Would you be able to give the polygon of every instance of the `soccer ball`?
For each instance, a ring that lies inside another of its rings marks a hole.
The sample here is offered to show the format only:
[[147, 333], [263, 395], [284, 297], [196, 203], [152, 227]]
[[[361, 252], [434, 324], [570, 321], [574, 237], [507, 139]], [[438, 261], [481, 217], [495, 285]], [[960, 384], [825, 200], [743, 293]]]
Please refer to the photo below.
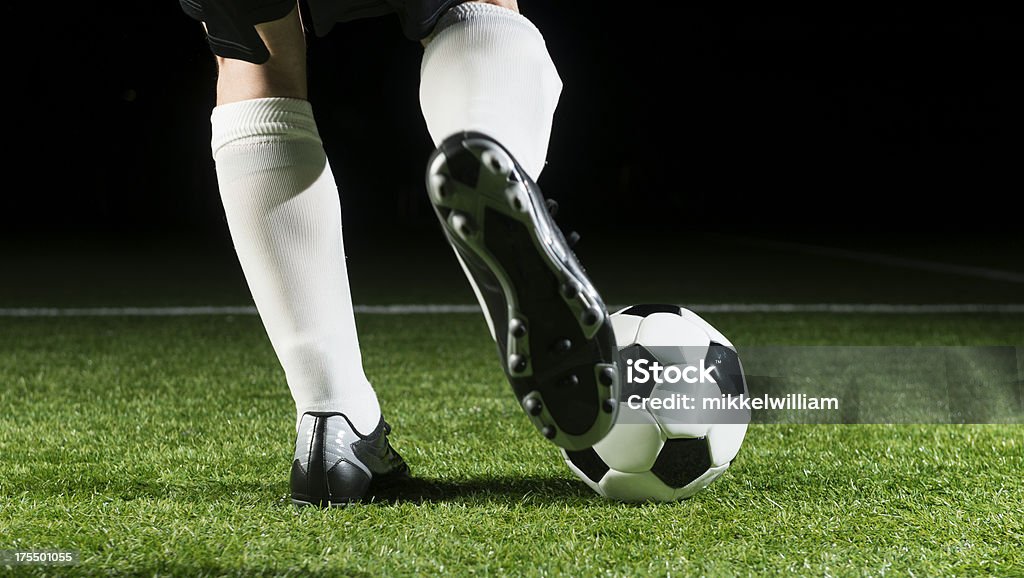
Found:
[[607, 435], [591, 448], [580, 451], [561, 451], [569, 468], [589, 486], [603, 496], [625, 502], [670, 501], [691, 497], [723, 473], [734, 459], [743, 441], [750, 418], [749, 409], [731, 409], [721, 401], [749, 394], [736, 350], [724, 335], [692, 311], [674, 305], [636, 305], [617, 312], [610, 316], [619, 348], [622, 391], [618, 418]]

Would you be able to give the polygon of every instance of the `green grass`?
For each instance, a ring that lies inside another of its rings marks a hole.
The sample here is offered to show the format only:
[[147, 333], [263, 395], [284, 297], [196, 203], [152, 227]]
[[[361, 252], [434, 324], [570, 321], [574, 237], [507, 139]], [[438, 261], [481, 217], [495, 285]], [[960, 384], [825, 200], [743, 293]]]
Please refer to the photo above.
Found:
[[[394, 443], [410, 463], [415, 479], [378, 495], [373, 503], [347, 509], [295, 511], [287, 499], [294, 419], [290, 397], [259, 321], [255, 317], [0, 319], [0, 549], [58, 548], [79, 550], [82, 561], [75, 567], [20, 567], [8, 570], [26, 574], [259, 575], [428, 575], [440, 573], [491, 575], [653, 575], [1024, 576], [1024, 430], [1019, 426], [752, 425], [736, 465], [695, 499], [673, 504], [623, 505], [603, 500], [577, 481], [516, 408], [499, 369], [482, 320], [477, 316], [360, 316], [366, 368], [395, 427]], [[902, 345], [1024, 345], [1024, 316], [715, 315], [707, 317], [741, 345], [791, 344]]]

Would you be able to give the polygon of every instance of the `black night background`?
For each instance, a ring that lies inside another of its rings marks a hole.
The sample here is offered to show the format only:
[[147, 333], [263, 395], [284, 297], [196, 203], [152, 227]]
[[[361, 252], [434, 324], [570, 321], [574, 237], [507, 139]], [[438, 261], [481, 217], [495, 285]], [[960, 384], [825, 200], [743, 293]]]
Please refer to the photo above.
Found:
[[[733, 256], [758, 252], [761, 239], [861, 248], [887, 254], [933, 245], [950, 254], [999, 254], [1002, 268], [1020, 246], [1020, 216], [1009, 204], [1016, 186], [1010, 131], [1011, 38], [998, 14], [886, 10], [805, 10], [764, 8], [718, 12], [610, 3], [522, 1], [522, 11], [540, 26], [565, 84], [541, 186], [562, 205], [558, 222], [583, 236], [578, 250], [585, 263], [616, 259], [615, 250], [714, 260], [726, 271], [750, 266]], [[68, 283], [45, 259], [86, 260], [135, 250], [132, 267], [160, 271], [160, 259], [210, 257], [232, 270], [233, 302], [245, 299], [218, 195], [209, 142], [216, 70], [201, 29], [172, 2], [63, 5], [46, 16], [28, 5], [7, 6], [11, 18], [28, 23], [34, 41], [9, 36], [7, 70], [11, 138], [2, 232], [11, 278]], [[339, 24], [327, 38], [310, 38], [310, 96], [340, 190], [348, 252], [355, 268], [381, 251], [399, 257], [393, 267], [415, 262], [420, 251], [438, 255], [457, 284], [457, 274], [426, 199], [422, 173], [431, 145], [417, 102], [420, 45], [405, 40], [394, 17]], [[11, 304], [36, 291], [15, 281], [7, 286]], [[743, 247], [717, 250], [733, 237], [745, 239]], [[774, 271], [765, 265], [758, 283], [768, 283]]]
[[[996, 205], [1013, 183], [1008, 132], [1012, 48], [996, 14], [932, 14], [910, 10], [810, 12], [769, 8], [718, 13], [626, 7], [623, 3], [524, 2], [521, 9], [541, 27], [565, 84], [543, 182], [581, 228], [618, 231], [668, 225], [675, 230], [856, 230], [993, 231], [1018, 224]], [[220, 235], [221, 222], [208, 144], [215, 69], [198, 25], [185, 17], [174, 2], [61, 5], [59, 14], [25, 13], [37, 39], [8, 49], [8, 91], [15, 128], [12, 174], [32, 168], [24, 188], [10, 185], [6, 197], [16, 205], [4, 215], [16, 229], [93, 233], [182, 232]], [[407, 226], [433, 225], [422, 188], [422, 170], [430, 145], [417, 100], [419, 45], [404, 40], [393, 16], [339, 25], [328, 38], [310, 40], [310, 93], [343, 196], [347, 227], [393, 220]]]

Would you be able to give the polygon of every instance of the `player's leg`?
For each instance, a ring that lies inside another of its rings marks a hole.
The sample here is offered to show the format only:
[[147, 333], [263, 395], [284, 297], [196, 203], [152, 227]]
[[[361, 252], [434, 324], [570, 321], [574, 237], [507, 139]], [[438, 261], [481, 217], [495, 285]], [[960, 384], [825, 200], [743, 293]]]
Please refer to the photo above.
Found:
[[306, 47], [304, 33], [298, 10], [295, 6], [290, 12], [280, 19], [257, 24], [253, 26], [269, 52], [269, 58], [261, 63], [215, 55], [218, 69], [217, 89], [217, 105], [221, 106], [242, 101], [264, 98], [287, 98], [299, 100], [307, 100], [306, 61]]
[[[236, 56], [247, 58], [265, 48], [264, 61], [258, 62], [218, 54], [217, 106], [212, 113], [212, 144], [220, 192], [234, 246], [261, 318], [284, 371], [296, 405], [298, 438], [292, 472], [292, 494], [296, 503], [343, 503], [362, 496], [373, 476], [405, 471], [405, 465], [387, 443], [388, 426], [382, 420], [376, 396], [363, 371], [344, 256], [339, 195], [306, 95], [304, 34], [295, 4], [283, 17], [262, 23], [242, 9], [245, 3], [236, 3], [234, 16], [259, 34], [252, 50]], [[217, 53], [219, 34], [239, 29], [238, 21], [206, 20], [212, 46]], [[227, 38], [229, 47], [241, 44], [242, 38]], [[267, 11], [268, 2], [254, 1]]]
[[539, 30], [526, 18], [519, 13], [516, 0], [494, 0], [490, 2], [467, 2], [455, 6], [439, 19], [431, 36], [424, 41], [425, 48], [421, 71], [420, 101], [427, 126], [436, 146], [453, 133], [469, 130], [485, 132], [503, 144], [516, 158], [532, 179], [537, 180], [544, 166], [554, 113], [563, 85]]
[[440, 18], [426, 43], [421, 72], [420, 101], [429, 132], [438, 148], [429, 162], [427, 186], [437, 213], [485, 312], [507, 374], [520, 403], [538, 430], [557, 444], [568, 449], [588, 448], [606, 434], [614, 421], [619, 388], [614, 337], [603, 302], [550, 217], [538, 187], [534, 182], [543, 168], [561, 81], [539, 30], [519, 13], [513, 0], [497, 0], [492, 3], [468, 2], [454, 6]]

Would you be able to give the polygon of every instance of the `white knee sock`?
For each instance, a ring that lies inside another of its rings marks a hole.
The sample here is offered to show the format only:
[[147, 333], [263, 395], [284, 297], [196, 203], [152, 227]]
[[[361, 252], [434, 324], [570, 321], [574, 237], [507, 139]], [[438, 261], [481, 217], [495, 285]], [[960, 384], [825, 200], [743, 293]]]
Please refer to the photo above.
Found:
[[266, 331], [284, 369], [300, 417], [306, 411], [344, 411], [359, 431], [369, 433], [378, 423], [380, 411], [375, 393], [364, 375], [356, 332], [342, 238], [340, 200], [308, 101], [288, 98], [264, 98], [217, 106], [212, 113], [212, 145], [221, 195], [235, 249]]
[[540, 32], [529, 20], [514, 11], [493, 5], [470, 2], [455, 6], [440, 19], [425, 50], [421, 70], [420, 102], [428, 129], [435, 144], [458, 131], [474, 130], [488, 134], [509, 149], [532, 179], [537, 179], [545, 163], [553, 116], [562, 85]]

